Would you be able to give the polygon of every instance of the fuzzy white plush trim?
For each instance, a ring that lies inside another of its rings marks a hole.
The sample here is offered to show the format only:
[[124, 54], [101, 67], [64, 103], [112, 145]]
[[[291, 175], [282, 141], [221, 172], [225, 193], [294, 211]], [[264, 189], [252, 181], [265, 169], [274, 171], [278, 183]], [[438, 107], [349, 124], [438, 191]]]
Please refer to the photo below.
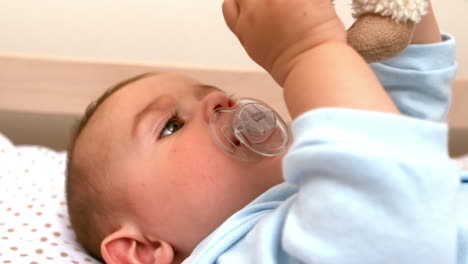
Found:
[[379, 14], [383, 16], [389, 16], [398, 22], [406, 22], [409, 20], [418, 23], [421, 19], [427, 12], [428, 4], [426, 0], [353, 0], [353, 17], [357, 18], [364, 14], [371, 13], [375, 13]]

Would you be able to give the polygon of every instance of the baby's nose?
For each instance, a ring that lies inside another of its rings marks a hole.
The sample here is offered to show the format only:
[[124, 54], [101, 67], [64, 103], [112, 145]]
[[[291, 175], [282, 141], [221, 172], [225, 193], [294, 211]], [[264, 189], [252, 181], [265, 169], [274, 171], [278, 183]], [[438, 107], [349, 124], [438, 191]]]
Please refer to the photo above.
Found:
[[209, 122], [211, 116], [214, 111], [215, 110], [222, 107], [232, 107], [235, 103], [232, 99], [225, 94], [221, 92], [212, 92], [203, 98], [201, 104], [201, 109], [203, 117], [206, 122]]

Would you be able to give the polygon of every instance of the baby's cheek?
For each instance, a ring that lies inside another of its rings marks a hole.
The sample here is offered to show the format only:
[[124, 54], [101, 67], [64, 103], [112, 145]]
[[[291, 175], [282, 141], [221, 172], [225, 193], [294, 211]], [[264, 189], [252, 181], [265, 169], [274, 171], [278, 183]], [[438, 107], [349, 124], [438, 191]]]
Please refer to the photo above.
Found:
[[190, 142], [190, 144], [176, 143], [171, 151], [174, 157], [177, 157], [177, 169], [183, 178], [182, 180], [189, 187], [204, 192], [213, 193], [215, 189], [220, 189], [223, 182], [229, 181], [228, 176], [233, 169], [234, 171], [232, 159], [226, 154], [211, 140], [213, 139], [204, 136], [196, 137], [190, 135], [184, 138], [183, 142]]
[[188, 160], [198, 161], [204, 163], [212, 161], [219, 158], [224, 153], [221, 148], [217, 146], [209, 131], [210, 130], [194, 129], [190, 129], [192, 130], [187, 130], [180, 134], [176, 140], [173, 150], [176, 155], [184, 156]]

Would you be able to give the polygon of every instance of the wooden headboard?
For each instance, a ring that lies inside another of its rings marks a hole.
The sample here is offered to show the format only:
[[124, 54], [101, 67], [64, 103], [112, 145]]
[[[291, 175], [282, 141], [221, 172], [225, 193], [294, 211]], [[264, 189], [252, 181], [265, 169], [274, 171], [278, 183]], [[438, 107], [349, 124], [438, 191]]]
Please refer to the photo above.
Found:
[[259, 98], [281, 108], [281, 112], [286, 114], [282, 99], [282, 91], [266, 73], [259, 71], [247, 71], [227, 69], [217, 69], [190, 67], [163, 66], [125, 63], [59, 59], [12, 56], [0, 56], [0, 110], [52, 113], [81, 114], [89, 103], [110, 86], [122, 80], [142, 73], [151, 71], [155, 72], [178, 73], [190, 76], [202, 82], [220, 87], [230, 93]]
[[[90, 61], [61, 58], [53, 58], [29, 57], [13, 55], [0, 55], [0, 131], [9, 130], [9, 126], [20, 126], [14, 121], [34, 123], [43, 127], [54, 126], [48, 123], [51, 119], [55, 120], [53, 124], [62, 122], [68, 128], [73, 121], [83, 113], [86, 106], [106, 89], [121, 80], [145, 72], [167, 72], [185, 74], [205, 83], [218, 86], [230, 93], [261, 99], [273, 106], [289, 121], [289, 117], [283, 101], [281, 88], [264, 72], [251, 70], [216, 69], [195, 67], [183, 67], [152, 65], [133, 63]], [[452, 153], [468, 153], [468, 80], [457, 80], [454, 86], [453, 102], [448, 121], [452, 131]], [[11, 136], [15, 137], [22, 133], [25, 140], [30, 137], [28, 129], [24, 128], [25, 124], [13, 131]], [[57, 129], [49, 132], [57, 136]], [[58, 148], [64, 148], [62, 142]]]

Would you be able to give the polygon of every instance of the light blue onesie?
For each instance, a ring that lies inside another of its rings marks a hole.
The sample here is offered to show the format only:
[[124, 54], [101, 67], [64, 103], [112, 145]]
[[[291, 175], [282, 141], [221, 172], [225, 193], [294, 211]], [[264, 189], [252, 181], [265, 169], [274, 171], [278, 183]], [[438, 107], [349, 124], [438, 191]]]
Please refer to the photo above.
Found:
[[[318, 264], [369, 263], [427, 264], [468, 263], [465, 254], [457, 249], [466, 246], [468, 213], [457, 222], [457, 204], [462, 194], [458, 167], [449, 159], [447, 151], [447, 126], [441, 122], [448, 110], [450, 98], [450, 86], [456, 71], [454, 39], [444, 34], [444, 42], [436, 44], [411, 46], [399, 57], [382, 63], [371, 65], [402, 112], [409, 116], [336, 108], [327, 108], [310, 111], [297, 118], [292, 125], [294, 143], [283, 161], [283, 174], [286, 182], [272, 188], [228, 219], [199, 245], [184, 263], [231, 263], [235, 264], [314, 263]], [[459, 229], [464, 223], [465, 229]]]

